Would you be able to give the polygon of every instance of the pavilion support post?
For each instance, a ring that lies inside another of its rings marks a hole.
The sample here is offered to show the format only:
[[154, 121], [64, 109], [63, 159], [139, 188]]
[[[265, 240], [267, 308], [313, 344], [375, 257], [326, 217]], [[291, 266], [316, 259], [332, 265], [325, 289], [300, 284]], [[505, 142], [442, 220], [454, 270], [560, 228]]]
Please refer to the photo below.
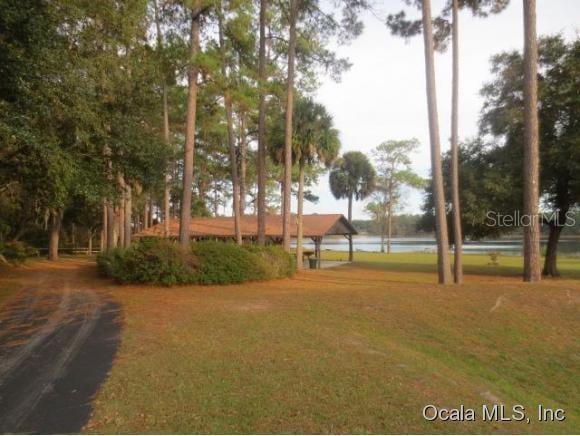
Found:
[[316, 237], [315, 240], [315, 253], [317, 269], [320, 269], [321, 265], [321, 258], [320, 260], [321, 254], [321, 247], [322, 237]]

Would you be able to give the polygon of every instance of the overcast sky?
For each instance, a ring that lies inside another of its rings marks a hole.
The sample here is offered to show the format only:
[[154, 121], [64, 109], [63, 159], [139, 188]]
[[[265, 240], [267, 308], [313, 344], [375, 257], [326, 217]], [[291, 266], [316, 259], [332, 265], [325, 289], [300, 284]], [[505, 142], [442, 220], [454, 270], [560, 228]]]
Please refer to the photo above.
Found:
[[[426, 178], [429, 174], [429, 151], [422, 36], [407, 41], [390, 35], [385, 26], [374, 14], [368, 13], [364, 15], [365, 31], [354, 43], [338, 48], [338, 54], [349, 58], [353, 65], [338, 84], [325, 78], [315, 98], [327, 107], [334, 117], [335, 125], [341, 132], [342, 151], [358, 150], [368, 153], [384, 140], [416, 138], [421, 142], [420, 151], [413, 157], [413, 169]], [[490, 80], [489, 60], [492, 55], [506, 50], [523, 49], [522, 0], [511, 0], [511, 4], [502, 14], [484, 19], [473, 18], [468, 11], [460, 13], [460, 139], [477, 135], [477, 125], [482, 102], [479, 92], [483, 83]], [[580, 30], [580, 0], [537, 0], [537, 23], [538, 35], [561, 33], [568, 38], [576, 37]], [[451, 85], [451, 54], [436, 54], [436, 76], [442, 151], [449, 149]], [[346, 213], [347, 202], [333, 199], [328, 186], [328, 175], [324, 175], [313, 190], [321, 198], [317, 204], [305, 203], [305, 213]], [[405, 202], [404, 212], [419, 213], [423, 194], [411, 191], [404, 198]], [[378, 14], [382, 16], [399, 11], [404, 2], [397, 0], [384, 0], [381, 9], [377, 8]], [[368, 218], [364, 212], [364, 203], [356, 203], [352, 212], [355, 218]], [[433, 0], [433, 13], [438, 12], [444, 1]]]

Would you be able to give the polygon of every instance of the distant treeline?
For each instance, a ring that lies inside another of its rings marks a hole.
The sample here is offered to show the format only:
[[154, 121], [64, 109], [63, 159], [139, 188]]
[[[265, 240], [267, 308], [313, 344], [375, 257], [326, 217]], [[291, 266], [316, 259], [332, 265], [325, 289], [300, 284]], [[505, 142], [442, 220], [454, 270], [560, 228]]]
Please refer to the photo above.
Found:
[[[417, 214], [402, 214], [394, 217], [393, 237], [405, 237], [433, 235], [432, 222], [426, 218], [425, 215]], [[359, 233], [380, 236], [380, 224], [373, 220], [353, 220], [353, 224]], [[573, 218], [568, 219], [568, 224], [564, 237], [580, 237], [580, 210], [574, 213]], [[500, 237], [507, 238], [520, 235], [523, 233], [521, 228], [514, 228], [513, 232], [509, 232]], [[549, 232], [549, 227], [543, 224], [541, 232], [543, 237], [547, 237]], [[492, 239], [497, 239], [499, 236], [493, 236]], [[572, 215], [571, 211], [568, 216]]]
[[[405, 214], [400, 215], [394, 216], [393, 223], [393, 237], [406, 237], [420, 235], [432, 234], [432, 232], [426, 232], [420, 229], [419, 228], [419, 223], [423, 215]], [[353, 220], [353, 224], [359, 233], [364, 234], [376, 235], [379, 236], [381, 232], [380, 223], [374, 220]]]

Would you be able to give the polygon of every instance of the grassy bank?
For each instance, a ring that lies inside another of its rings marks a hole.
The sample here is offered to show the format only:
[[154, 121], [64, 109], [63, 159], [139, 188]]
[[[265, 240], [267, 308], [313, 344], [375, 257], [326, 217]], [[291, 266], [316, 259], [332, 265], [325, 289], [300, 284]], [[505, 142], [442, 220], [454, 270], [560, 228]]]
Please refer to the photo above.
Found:
[[[480, 271], [481, 275], [468, 275], [466, 286], [442, 288], [434, 284], [433, 255], [394, 255], [385, 263], [380, 255], [356, 254], [361, 263], [326, 270], [300, 272], [294, 279], [226, 286], [160, 288], [132, 286], [107, 288], [123, 306], [125, 320], [122, 345], [110, 377], [96, 399], [94, 414], [85, 431], [99, 433], [302, 433], [509, 432], [577, 433], [580, 428], [580, 343], [577, 334], [580, 323], [580, 281], [554, 280], [532, 285], [521, 283], [518, 278], [488, 276], [484, 257], [465, 256], [469, 271]], [[523, 404], [531, 417], [531, 423], [491, 423], [481, 421], [481, 404]], [[420, 413], [427, 403], [447, 407], [475, 407], [479, 418], [476, 422], [425, 422]], [[565, 408], [567, 419], [559, 423], [539, 423], [535, 418], [537, 405]], [[504, 265], [501, 258], [499, 270], [507, 275], [518, 265]], [[327, 258], [337, 258], [342, 254], [324, 253]]]
[[[426, 273], [436, 273], [436, 253], [393, 253], [389, 254], [374, 252], [354, 252], [354, 261], [370, 268], [376, 268], [379, 263], [380, 268], [387, 271], [396, 271]], [[499, 276], [520, 276], [523, 271], [523, 258], [519, 256], [500, 255], [497, 260], [498, 265], [493, 265], [489, 255], [479, 254], [468, 254], [463, 256], [464, 269], [467, 274]], [[561, 275], [565, 278], [580, 279], [580, 258], [559, 256], [558, 264]], [[322, 251], [322, 260], [348, 260], [348, 252], [336, 251]]]

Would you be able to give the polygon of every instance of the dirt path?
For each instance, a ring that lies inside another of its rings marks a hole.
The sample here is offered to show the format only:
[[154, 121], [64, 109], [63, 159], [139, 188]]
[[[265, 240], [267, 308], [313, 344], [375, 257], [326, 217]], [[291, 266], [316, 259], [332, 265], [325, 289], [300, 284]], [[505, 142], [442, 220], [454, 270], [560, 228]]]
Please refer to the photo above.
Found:
[[70, 261], [56, 267], [42, 263], [8, 272], [8, 280], [16, 280], [23, 283], [23, 289], [0, 310], [0, 433], [78, 433], [90, 415], [92, 398], [110, 370], [119, 343], [120, 321], [120, 307], [103, 293], [94, 290], [96, 279], [94, 269], [88, 262]]

